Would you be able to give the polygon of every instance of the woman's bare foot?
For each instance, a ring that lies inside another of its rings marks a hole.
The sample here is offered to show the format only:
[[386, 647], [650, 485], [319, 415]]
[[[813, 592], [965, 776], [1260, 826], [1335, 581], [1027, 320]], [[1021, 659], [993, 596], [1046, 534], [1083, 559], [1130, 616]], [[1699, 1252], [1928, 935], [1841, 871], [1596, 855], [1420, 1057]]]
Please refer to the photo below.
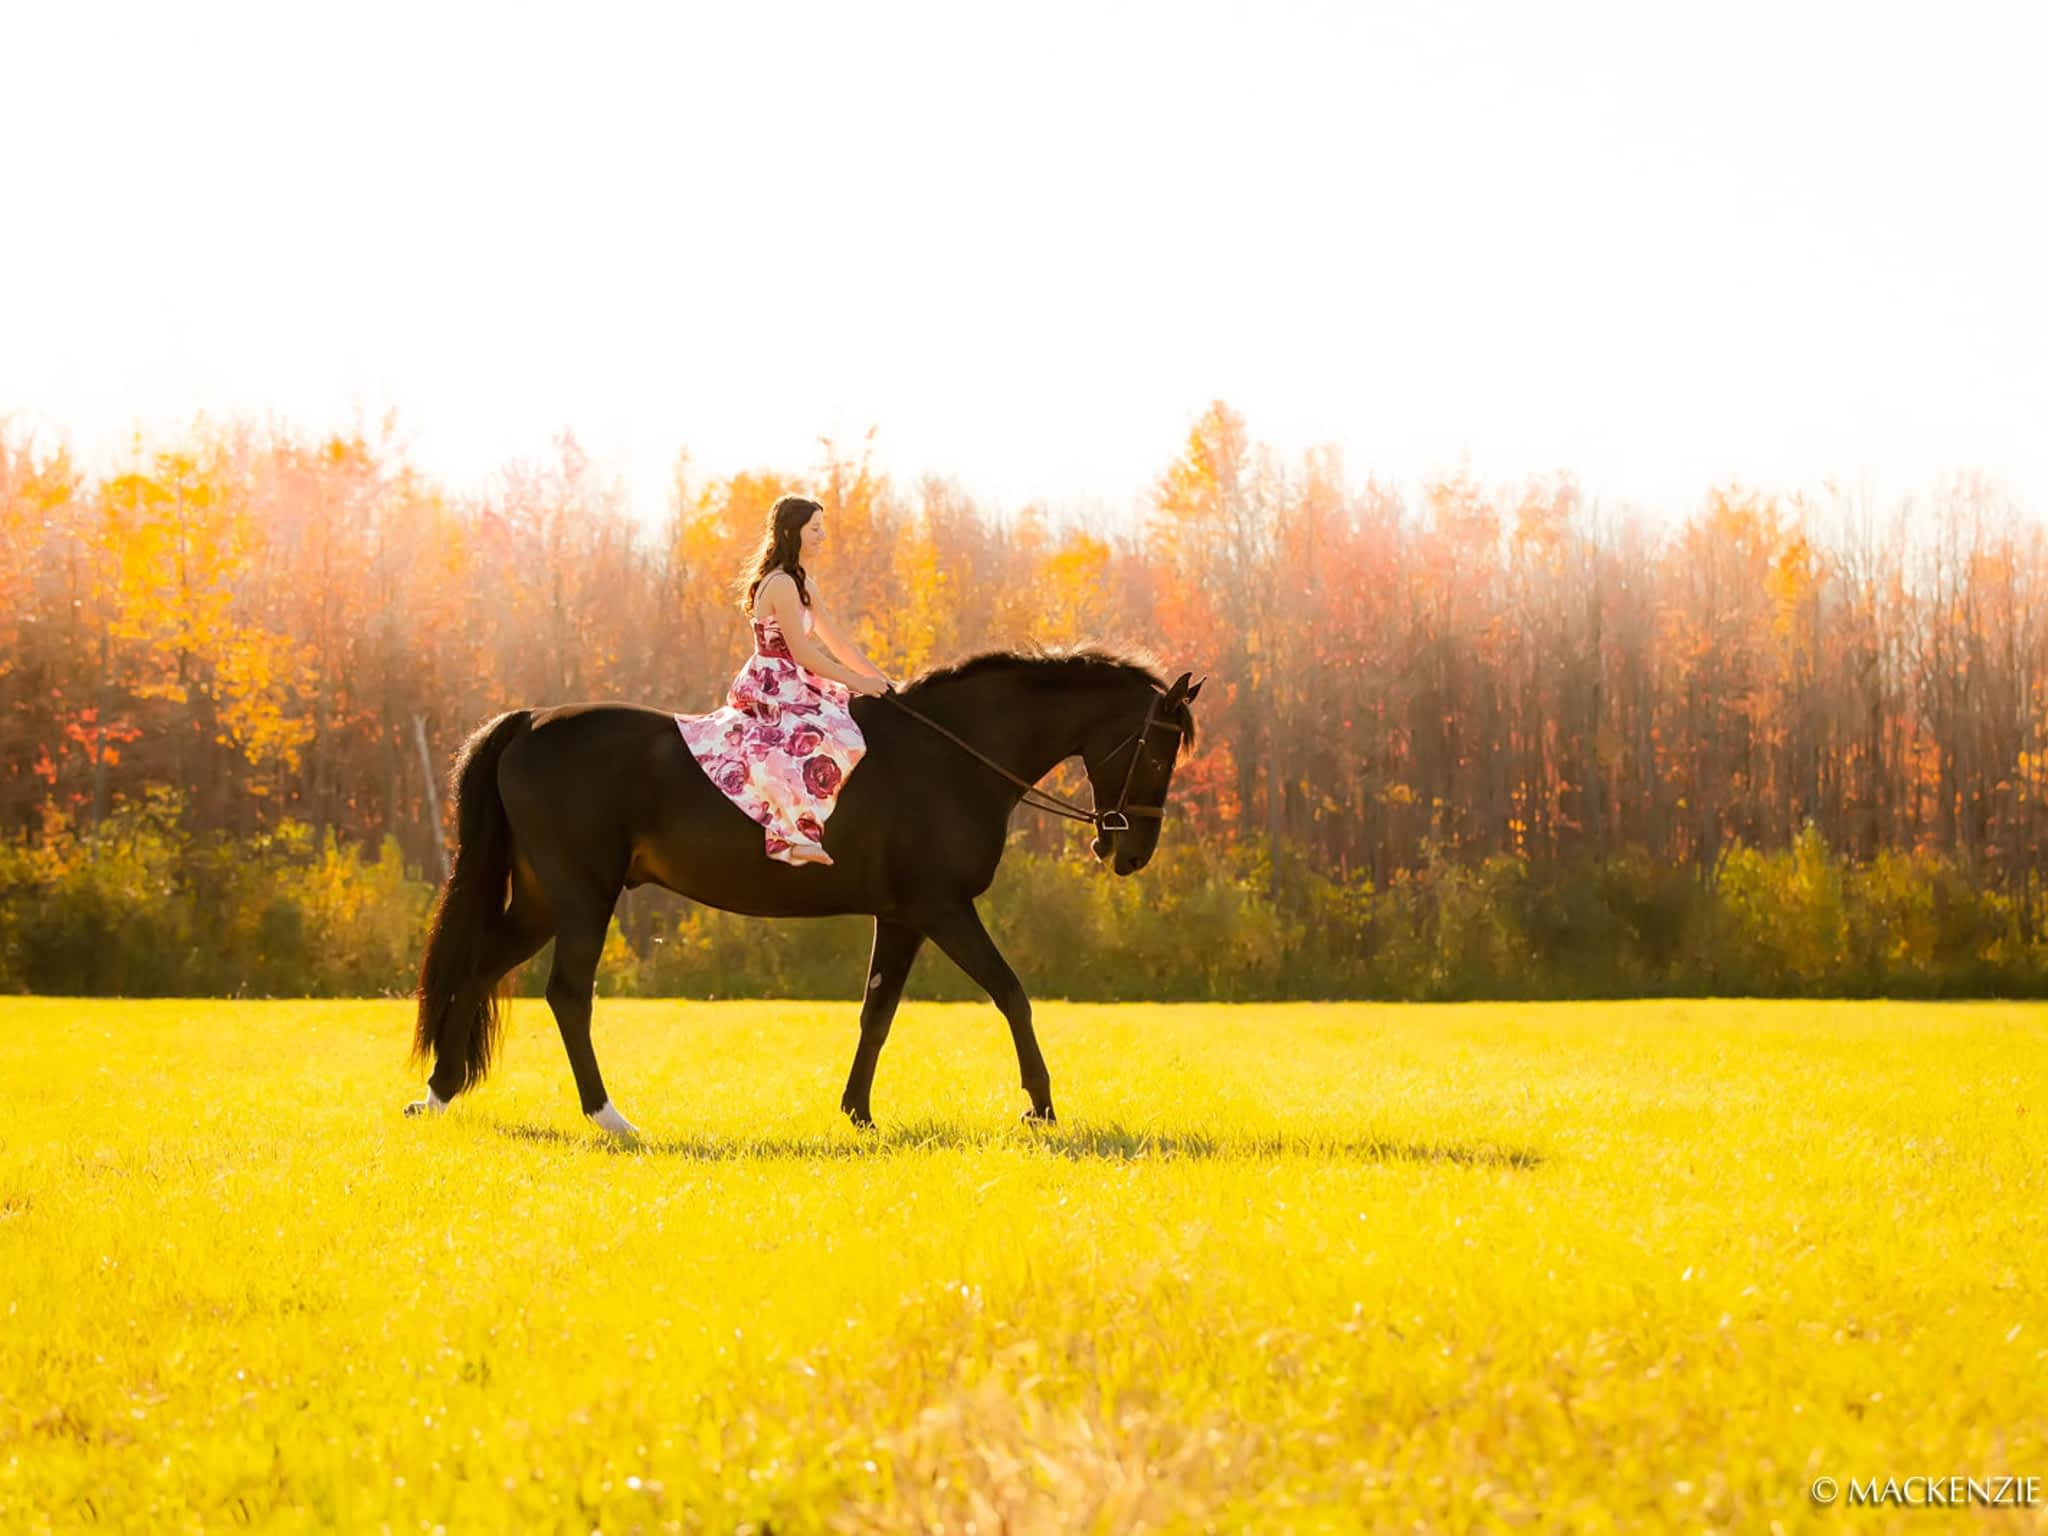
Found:
[[789, 850], [790, 862], [800, 864], [816, 864], [829, 865], [833, 862], [821, 846], [813, 845], [793, 844]]

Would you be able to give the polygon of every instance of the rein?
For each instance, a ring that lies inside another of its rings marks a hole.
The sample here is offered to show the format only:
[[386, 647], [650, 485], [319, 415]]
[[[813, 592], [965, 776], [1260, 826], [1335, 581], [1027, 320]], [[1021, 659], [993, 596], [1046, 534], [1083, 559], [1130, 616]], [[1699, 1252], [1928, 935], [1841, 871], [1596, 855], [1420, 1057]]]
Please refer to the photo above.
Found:
[[906, 703], [893, 687], [879, 697], [887, 699], [906, 714], [946, 738], [1023, 791], [1023, 803], [1032, 808], [1091, 825], [1104, 832], [1128, 831], [1131, 816], [1163, 819], [1164, 807], [1130, 807], [1126, 804], [1140, 753], [1138, 745], [1155, 725], [1176, 728], [1171, 721], [1156, 719], [1158, 701], [1164, 695], [1155, 688], [1143, 725], [1108, 754], [1111, 759], [1127, 744], [1134, 746], [1116, 805], [1108, 812], [1081, 806], [1076, 802], [1024, 780], [948, 728]]

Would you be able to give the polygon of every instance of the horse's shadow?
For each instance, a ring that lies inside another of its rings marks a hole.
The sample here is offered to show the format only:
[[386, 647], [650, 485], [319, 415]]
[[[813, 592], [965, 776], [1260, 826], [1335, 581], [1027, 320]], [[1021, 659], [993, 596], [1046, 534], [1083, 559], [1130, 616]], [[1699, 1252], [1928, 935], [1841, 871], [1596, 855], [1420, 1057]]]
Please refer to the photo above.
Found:
[[977, 1129], [950, 1122], [930, 1120], [841, 1135], [645, 1137], [623, 1141], [531, 1121], [490, 1123], [493, 1130], [509, 1139], [627, 1155], [655, 1155], [700, 1162], [854, 1160], [905, 1151], [1021, 1149], [1074, 1161], [1132, 1162], [1151, 1160], [1218, 1161], [1296, 1157], [1335, 1163], [1437, 1163], [1479, 1168], [1529, 1169], [1540, 1165], [1544, 1156], [1533, 1149], [1482, 1142], [1422, 1142], [1383, 1137], [1354, 1138], [1317, 1134], [1219, 1135], [1138, 1130], [1117, 1124]]

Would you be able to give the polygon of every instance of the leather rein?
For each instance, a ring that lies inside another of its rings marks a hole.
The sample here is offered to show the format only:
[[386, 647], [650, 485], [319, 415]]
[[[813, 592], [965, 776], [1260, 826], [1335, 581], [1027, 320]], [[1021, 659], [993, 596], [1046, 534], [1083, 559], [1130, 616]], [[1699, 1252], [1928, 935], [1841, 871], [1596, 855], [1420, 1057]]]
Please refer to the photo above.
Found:
[[1116, 746], [1104, 761], [1110, 760], [1128, 744], [1133, 750], [1115, 806], [1107, 811], [1090, 808], [1024, 780], [966, 740], [907, 703], [893, 687], [880, 696], [889, 700], [905, 713], [945, 737], [1023, 791], [1023, 803], [1035, 809], [1092, 825], [1102, 832], [1128, 831], [1131, 816], [1163, 819], [1164, 807], [1128, 806], [1128, 798], [1140, 753], [1139, 746], [1153, 728], [1180, 729], [1173, 721], [1157, 718], [1158, 704], [1164, 693], [1154, 688], [1144, 723]]

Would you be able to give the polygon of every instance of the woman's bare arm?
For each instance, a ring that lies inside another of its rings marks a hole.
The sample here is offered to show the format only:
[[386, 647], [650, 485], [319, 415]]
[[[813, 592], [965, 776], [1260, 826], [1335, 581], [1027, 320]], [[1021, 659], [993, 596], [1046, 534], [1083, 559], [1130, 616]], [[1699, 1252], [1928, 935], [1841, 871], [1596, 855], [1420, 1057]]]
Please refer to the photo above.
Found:
[[811, 607], [817, 635], [823, 639], [832, 652], [847, 665], [881, 683], [892, 684], [892, 680], [872, 664], [858, 646], [845, 635], [824, 605], [814, 586]]
[[755, 608], [757, 616], [764, 611], [775, 619], [792, 656], [800, 665], [817, 674], [840, 682], [859, 694], [871, 694], [881, 691], [875, 680], [839, 661], [803, 631], [802, 604], [792, 579], [779, 571], [764, 581], [756, 593]]

